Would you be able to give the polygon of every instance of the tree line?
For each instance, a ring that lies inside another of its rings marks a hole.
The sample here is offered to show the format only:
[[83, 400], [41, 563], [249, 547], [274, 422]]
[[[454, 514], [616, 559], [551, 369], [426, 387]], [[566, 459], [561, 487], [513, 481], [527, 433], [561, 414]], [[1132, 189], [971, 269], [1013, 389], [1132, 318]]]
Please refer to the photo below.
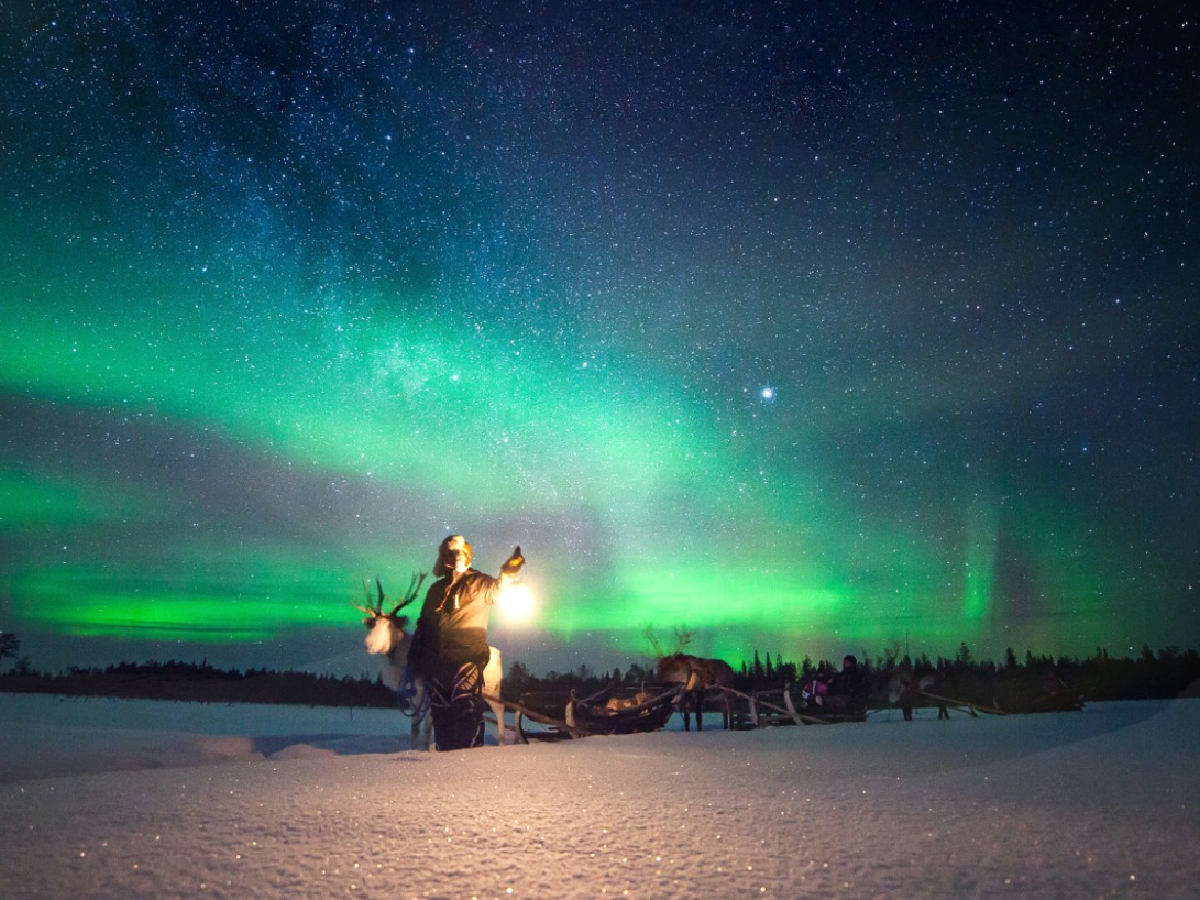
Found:
[[[1050, 677], [1065, 689], [1077, 691], [1089, 701], [1155, 699], [1200, 695], [1200, 653], [1172, 646], [1154, 650], [1147, 645], [1134, 657], [1118, 657], [1101, 648], [1087, 658], [1039, 655], [1027, 650], [1022, 659], [1010, 648], [999, 662], [975, 659], [963, 643], [952, 657], [905, 656], [893, 647], [872, 658], [865, 650], [855, 655], [872, 676], [874, 704], [885, 705], [888, 679], [899, 669], [938, 675], [939, 690], [961, 700], [986, 705], [1005, 697], [1026, 696], [1044, 690]], [[297, 671], [218, 669], [208, 664], [178, 661], [136, 663], [124, 662], [106, 667], [73, 667], [55, 674], [37, 672], [27, 657], [18, 657], [20, 642], [11, 632], [0, 632], [0, 665], [6, 657], [17, 660], [7, 673], [0, 674], [0, 691], [148, 699], [380, 707], [396, 706], [396, 695], [384, 685], [381, 675], [353, 677]], [[636, 684], [658, 682], [655, 662], [633, 662], [624, 670], [597, 671], [583, 665], [574, 670], [536, 675], [523, 663], [515, 660], [507, 667], [502, 690], [503, 699], [519, 702], [523, 695], [574, 692], [577, 697], [587, 697], [614, 683]], [[737, 689], [747, 693], [799, 684], [840, 669], [842, 660], [785, 660], [780, 653], [755, 653], [737, 667]]]
[[0, 691], [161, 700], [239, 703], [291, 704], [315, 706], [393, 707], [397, 702], [395, 693], [383, 684], [381, 676], [352, 678], [298, 671], [274, 671], [266, 669], [216, 669], [205, 661], [198, 663], [171, 660], [166, 662], [122, 663], [105, 667], [72, 667], [56, 674], [39, 673], [28, 667], [17, 666], [0, 677]]
[[[1077, 691], [1089, 701], [1150, 699], [1168, 699], [1185, 695], [1200, 696], [1200, 653], [1171, 646], [1155, 650], [1145, 645], [1137, 657], [1115, 657], [1102, 647], [1087, 658], [1035, 654], [1028, 650], [1020, 660], [1013, 649], [1007, 649], [1001, 662], [975, 659], [964, 642], [952, 656], [907, 655], [892, 647], [873, 657], [865, 650], [855, 654], [859, 664], [871, 674], [873, 704], [884, 706], [890, 677], [903, 668], [917, 675], [936, 674], [943, 689], [955, 698], [987, 706], [1000, 698], [1024, 697], [1046, 691], [1052, 681], [1059, 689]], [[597, 672], [584, 665], [570, 672], [551, 671], [541, 677], [532, 674], [522, 662], [514, 661], [505, 673], [503, 697], [517, 701], [522, 694], [574, 692], [577, 697], [586, 697], [613, 683], [652, 683], [658, 680], [655, 665], [631, 664], [628, 669]], [[801, 685], [813, 678], [832, 674], [841, 668], [842, 660], [814, 660], [806, 655], [799, 663], [755, 650], [751, 660], [741, 660], [734, 687], [745, 693], [777, 689], [785, 685]]]

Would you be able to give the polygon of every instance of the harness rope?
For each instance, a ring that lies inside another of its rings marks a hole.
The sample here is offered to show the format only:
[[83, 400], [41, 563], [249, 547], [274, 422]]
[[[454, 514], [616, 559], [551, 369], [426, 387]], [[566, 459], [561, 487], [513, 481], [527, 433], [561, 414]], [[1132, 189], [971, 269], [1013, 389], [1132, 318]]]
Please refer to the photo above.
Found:
[[419, 694], [416, 685], [416, 675], [410, 668], [406, 666], [401, 684], [401, 690], [398, 695], [398, 700], [401, 704], [401, 713], [407, 717], [413, 719], [421, 720], [428, 714], [431, 704], [430, 680], [426, 677], [426, 689], [415, 704], [411, 699]]
[[[468, 662], [459, 667], [456, 673], [448, 694], [437, 680], [427, 675], [425, 676], [426, 690], [422, 705], [426, 708], [431, 705], [442, 707], [450, 707], [456, 698], [477, 697], [482, 701], [482, 670], [476, 663]], [[416, 683], [406, 675], [406, 688]], [[410, 689], [415, 693], [415, 686]]]

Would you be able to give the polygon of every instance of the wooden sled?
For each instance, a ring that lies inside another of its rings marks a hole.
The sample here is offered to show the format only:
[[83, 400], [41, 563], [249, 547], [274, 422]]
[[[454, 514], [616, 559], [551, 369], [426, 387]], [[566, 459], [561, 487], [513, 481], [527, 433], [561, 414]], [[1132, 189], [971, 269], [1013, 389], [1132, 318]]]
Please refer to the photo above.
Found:
[[[847, 697], [844, 704], [840, 704], [797, 706], [792, 691], [795, 685], [788, 685], [779, 690], [754, 693], [756, 706], [773, 711], [758, 717], [760, 723], [764, 725], [795, 724], [809, 725], [814, 724], [824, 725], [848, 722], [865, 722], [867, 717], [867, 704], [865, 698]], [[762, 698], [780, 693], [784, 709], [767, 702]]]
[[681, 687], [673, 684], [626, 685], [614, 684], [587, 698], [576, 699], [573, 692], [550, 692], [521, 695], [520, 702], [500, 701], [515, 714], [516, 732], [521, 743], [575, 739], [589, 736], [642, 733], [660, 730], [672, 716]]
[[783, 725], [833, 724], [833, 720], [811, 716], [798, 710], [793, 700], [790, 688], [786, 686], [781, 689], [755, 691], [749, 694], [725, 687], [720, 687], [713, 689], [723, 691], [744, 702], [746, 711], [735, 714], [735, 730], [747, 730], [761, 727]]
[[[837, 705], [830, 703], [819, 705], [811, 705], [805, 708], [803, 713], [799, 713], [804, 724], [832, 724], [856, 722], [865, 722], [867, 718], [867, 702], [865, 698], [853, 697], [847, 697], [845, 703]], [[790, 691], [785, 691], [784, 695], [790, 708], [792, 705]]]

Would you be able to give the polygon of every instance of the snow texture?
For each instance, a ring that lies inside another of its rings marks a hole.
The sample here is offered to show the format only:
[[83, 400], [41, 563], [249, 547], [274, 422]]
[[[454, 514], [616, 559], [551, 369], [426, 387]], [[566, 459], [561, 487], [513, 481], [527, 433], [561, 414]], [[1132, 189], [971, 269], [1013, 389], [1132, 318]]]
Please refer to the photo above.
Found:
[[393, 711], [183, 704], [0, 695], [0, 898], [7, 900], [113, 898], [236, 898], [240, 900], [327, 898], [722, 898], [1194, 898], [1200, 894], [1199, 702], [1093, 704], [1076, 713], [938, 720], [924, 709], [911, 724], [886, 711], [861, 724], [769, 728], [751, 732], [659, 733], [444, 753], [408, 751], [405, 720]]

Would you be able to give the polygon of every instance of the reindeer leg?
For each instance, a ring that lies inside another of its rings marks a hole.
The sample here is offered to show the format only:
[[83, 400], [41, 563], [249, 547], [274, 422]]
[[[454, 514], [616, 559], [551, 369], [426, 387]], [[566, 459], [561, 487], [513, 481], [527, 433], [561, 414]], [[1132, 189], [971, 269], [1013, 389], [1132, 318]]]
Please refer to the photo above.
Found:
[[[489, 655], [487, 663], [483, 671], [483, 692], [486, 697], [500, 697], [503, 678], [503, 670], [501, 652], [496, 648], [489, 645]], [[505, 709], [503, 703], [487, 700], [496, 718], [498, 747], [508, 744], [504, 717]], [[513, 743], [519, 742], [515, 734]]]
[[[423, 713], [421, 717], [421, 727], [422, 731], [421, 742], [421, 749], [428, 751], [435, 747], [433, 735], [433, 719], [431, 707], [427, 699], [425, 703]], [[425, 689], [428, 690], [428, 683]]]
[[410, 700], [413, 716], [411, 726], [410, 748], [429, 752], [431, 745], [432, 718], [430, 711], [430, 682], [426, 675], [415, 676], [412, 683], [413, 694]]
[[432, 714], [427, 702], [418, 717], [414, 718], [413, 725], [413, 746], [417, 749], [428, 752], [432, 746]]
[[496, 718], [497, 726], [497, 745], [503, 747], [507, 742], [505, 720], [504, 721], [505, 708], [503, 704], [489, 701], [487, 702]]

